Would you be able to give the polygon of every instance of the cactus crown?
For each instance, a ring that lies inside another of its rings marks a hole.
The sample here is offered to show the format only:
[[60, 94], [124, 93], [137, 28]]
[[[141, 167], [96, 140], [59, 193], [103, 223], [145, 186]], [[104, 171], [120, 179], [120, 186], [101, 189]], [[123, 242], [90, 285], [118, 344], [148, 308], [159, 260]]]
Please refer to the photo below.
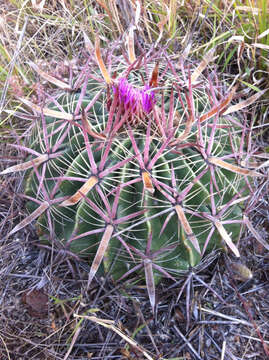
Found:
[[[226, 246], [238, 257], [239, 253], [235, 244], [243, 225], [242, 206], [251, 191], [251, 178], [260, 174], [241, 165], [245, 158], [244, 147], [246, 128], [237, 118], [227, 114], [232, 112], [232, 106], [227, 110], [235, 89], [223, 96], [221, 87], [213, 77], [199, 81], [201, 74], [201, 63], [195, 70], [181, 62], [180, 71], [167, 56], [162, 64], [160, 54], [142, 56], [122, 70], [122, 59], [110, 56], [110, 73], [105, 66], [97, 43], [94, 60], [89, 60], [81, 70], [75, 82], [67, 84], [57, 80], [57, 84], [63, 89], [56, 97], [47, 96], [45, 106], [39, 106], [23, 100], [38, 115], [27, 147], [20, 148], [30, 154], [27, 162], [8, 169], [2, 173], [26, 170], [25, 194], [30, 215], [12, 230], [13, 233], [35, 220], [40, 241], [54, 243], [57, 248], [66, 250], [68, 254], [76, 254], [91, 261], [89, 284], [98, 270], [106, 271], [113, 265], [111, 273], [115, 280], [122, 279], [133, 273], [141, 274], [145, 279], [152, 307], [155, 305], [155, 285], [160, 277], [167, 277], [174, 280], [180, 272], [198, 264], [204, 255], [215, 249]], [[112, 78], [109, 74], [121, 73]], [[35, 67], [41, 76], [47, 77]]]

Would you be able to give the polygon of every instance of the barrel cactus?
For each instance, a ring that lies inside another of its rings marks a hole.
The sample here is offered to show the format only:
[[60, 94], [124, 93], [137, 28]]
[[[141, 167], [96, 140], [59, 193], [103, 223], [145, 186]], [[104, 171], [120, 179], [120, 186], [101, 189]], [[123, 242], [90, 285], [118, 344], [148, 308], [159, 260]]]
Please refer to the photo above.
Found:
[[18, 145], [19, 149], [28, 152], [29, 158], [26, 162], [4, 170], [2, 174], [25, 170], [25, 195], [30, 215], [14, 228], [12, 234], [34, 220], [40, 241], [53, 244], [59, 248], [90, 261], [89, 285], [97, 271], [104, 272], [111, 268], [111, 275], [116, 281], [135, 273], [145, 279], [152, 307], [155, 305], [155, 284], [162, 276], [175, 280], [180, 272], [198, 264], [204, 255], [220, 247], [227, 248], [239, 257], [239, 253], [235, 244], [244, 225], [243, 206], [251, 191], [251, 177], [260, 175], [247, 167], [245, 151], [246, 126], [231, 114], [233, 110], [229, 105], [235, 89], [223, 95], [221, 87], [213, 79], [199, 81], [204, 64], [193, 69], [182, 62], [180, 69], [167, 57], [164, 62], [159, 54], [142, 56], [125, 65], [122, 57], [111, 57], [108, 71], [101, 56], [100, 48], [97, 42], [95, 53], [83, 68], [73, 83], [68, 84], [47, 75], [33, 65], [40, 75], [61, 88], [56, 95], [46, 97], [44, 106], [36, 105], [25, 99], [21, 101], [33, 110], [37, 117], [27, 146]]

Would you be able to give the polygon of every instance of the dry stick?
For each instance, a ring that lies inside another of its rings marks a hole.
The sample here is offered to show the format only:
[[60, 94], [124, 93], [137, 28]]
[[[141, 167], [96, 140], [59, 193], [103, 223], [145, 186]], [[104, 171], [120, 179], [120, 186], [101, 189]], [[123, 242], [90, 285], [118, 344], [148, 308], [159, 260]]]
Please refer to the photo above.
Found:
[[0, 116], [1, 114], [3, 109], [9, 84], [10, 77], [12, 74], [14, 69], [15, 63], [19, 54], [19, 53], [24, 35], [28, 21], [28, 17], [26, 17], [25, 22], [21, 31], [14, 55], [11, 61], [10, 66], [7, 77], [5, 82], [0, 101]]

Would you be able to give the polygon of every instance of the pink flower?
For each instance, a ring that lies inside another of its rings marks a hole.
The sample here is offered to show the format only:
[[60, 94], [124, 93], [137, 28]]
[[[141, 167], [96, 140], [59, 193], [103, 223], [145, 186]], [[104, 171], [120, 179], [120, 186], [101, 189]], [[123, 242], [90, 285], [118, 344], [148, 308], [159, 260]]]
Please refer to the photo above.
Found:
[[132, 113], [138, 115], [142, 112], [148, 113], [152, 110], [153, 106], [156, 101], [155, 99], [153, 90], [150, 92], [150, 85], [145, 85], [142, 90], [134, 87], [128, 82], [126, 78], [119, 78], [118, 85], [113, 87], [114, 93], [118, 92], [119, 104], [123, 104], [125, 111], [130, 109]]

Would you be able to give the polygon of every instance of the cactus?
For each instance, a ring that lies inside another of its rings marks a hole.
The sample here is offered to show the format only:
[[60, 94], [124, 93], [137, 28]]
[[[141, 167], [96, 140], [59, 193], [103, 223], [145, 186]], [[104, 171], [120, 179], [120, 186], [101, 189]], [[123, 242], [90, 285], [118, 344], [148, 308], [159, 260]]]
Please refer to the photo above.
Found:
[[215, 249], [227, 247], [238, 257], [239, 252], [235, 244], [244, 225], [243, 205], [251, 190], [251, 177], [261, 174], [242, 165], [245, 155], [246, 126], [239, 119], [227, 114], [233, 111], [232, 106], [227, 110], [235, 89], [223, 97], [220, 88], [215, 86], [212, 80], [199, 82], [197, 77], [201, 75], [201, 64], [195, 69], [183, 66], [179, 72], [168, 59], [166, 66], [160, 62], [160, 56], [142, 57], [122, 70], [122, 58], [117, 64], [117, 57], [111, 71], [122, 71], [119, 77], [111, 78], [105, 66], [97, 43], [94, 61], [87, 63], [72, 86], [47, 76], [33, 66], [41, 75], [63, 88], [56, 96], [47, 98], [46, 105], [41, 107], [23, 98], [24, 103], [33, 109], [37, 116], [27, 147], [19, 144], [18, 148], [29, 153], [29, 159], [23, 164], [15, 165], [1, 173], [5, 174], [26, 169], [25, 196], [28, 200], [27, 207], [30, 215], [13, 229], [13, 233], [35, 220], [38, 236], [42, 242], [53, 243], [55, 247], [88, 260], [91, 264], [88, 285], [97, 272], [105, 272], [112, 267], [111, 274], [115, 280], [123, 279], [133, 273], [140, 274], [145, 279], [152, 307], [155, 307], [155, 285], [161, 277], [166, 277], [175, 280], [180, 272], [198, 264], [204, 255]]

